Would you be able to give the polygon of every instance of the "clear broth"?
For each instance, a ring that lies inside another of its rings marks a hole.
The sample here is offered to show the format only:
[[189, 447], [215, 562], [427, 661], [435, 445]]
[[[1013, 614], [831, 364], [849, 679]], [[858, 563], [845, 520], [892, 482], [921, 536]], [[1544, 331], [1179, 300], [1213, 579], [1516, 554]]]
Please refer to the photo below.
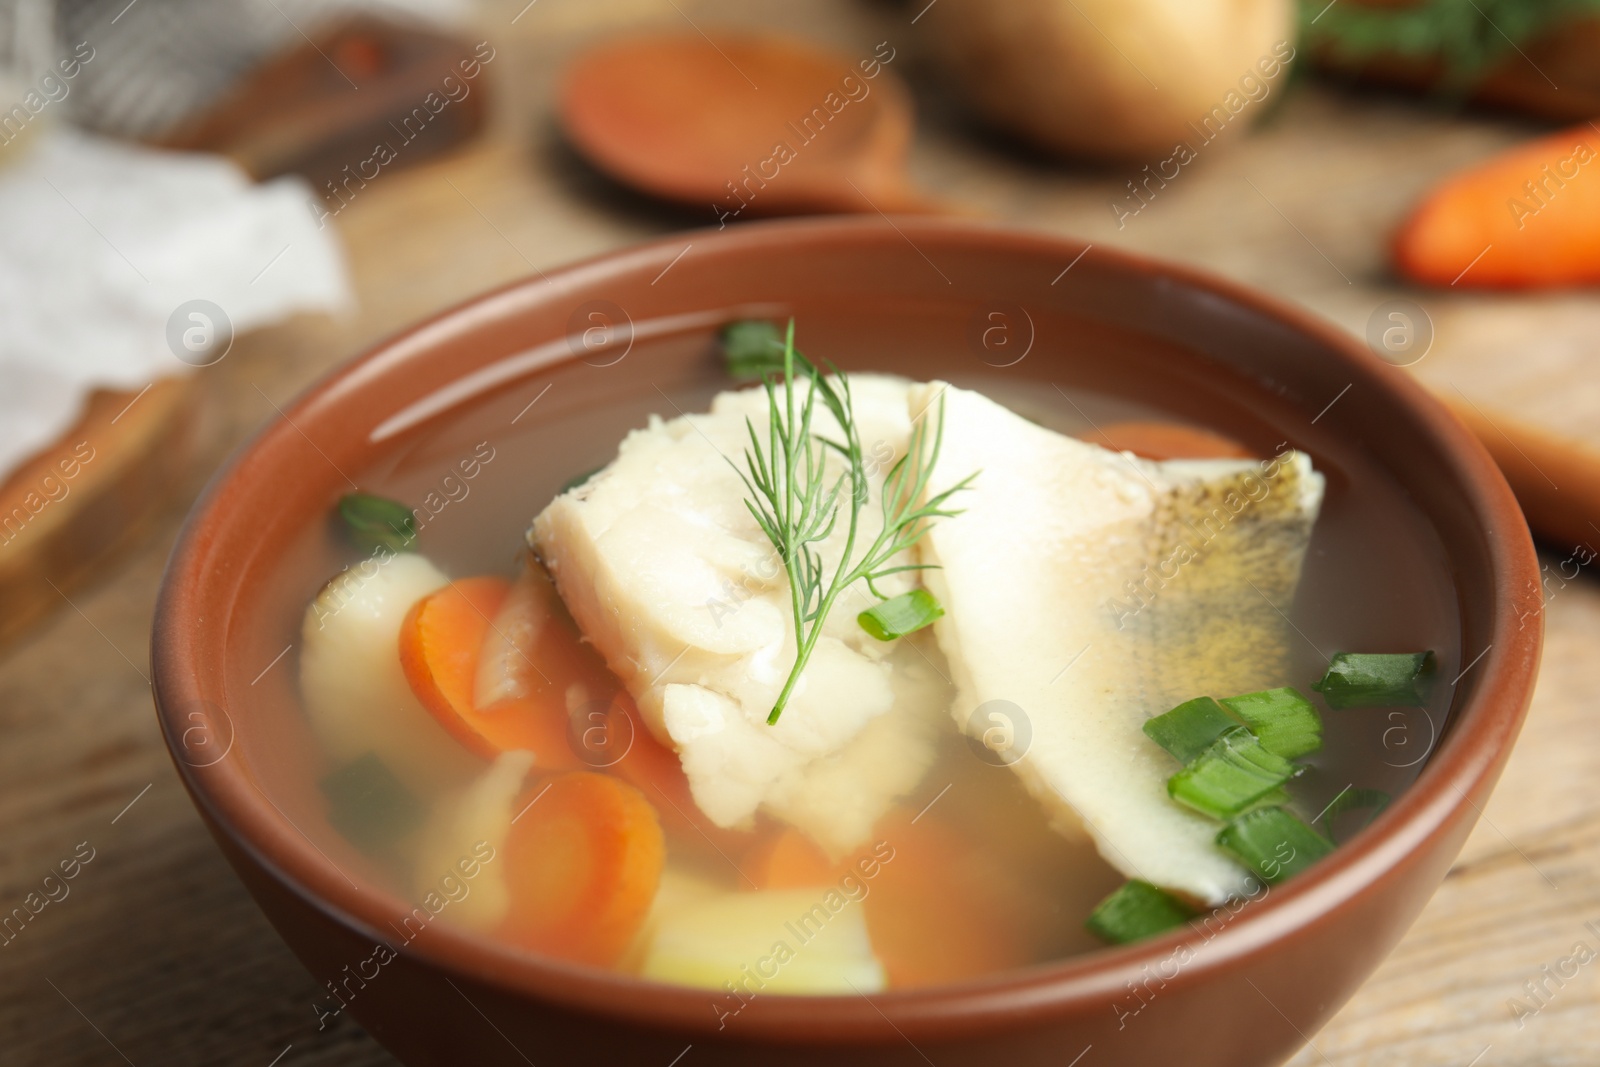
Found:
[[[1441, 679], [1453, 678], [1462, 668], [1455, 594], [1436, 538], [1426, 520], [1377, 461], [1355, 443], [1323, 434], [1280, 399], [1221, 377], [1152, 375], [1138, 357], [1122, 361], [1085, 359], [1097, 347], [1114, 350], [1114, 342], [1079, 324], [1071, 351], [1047, 363], [1044, 348], [1015, 368], [997, 369], [969, 360], [970, 373], [940, 375], [986, 394], [1042, 425], [1094, 441], [1096, 426], [1122, 419], [1156, 419], [1203, 426], [1270, 456], [1286, 440], [1307, 452], [1327, 479], [1327, 492], [1290, 617], [1300, 636], [1292, 647], [1293, 669], [1278, 683], [1306, 690], [1335, 650], [1396, 651], [1434, 649]], [[460, 403], [402, 435], [384, 464], [352, 474], [364, 490], [409, 503], [443, 502], [421, 531], [416, 548], [452, 577], [516, 573], [530, 521], [572, 476], [608, 463], [623, 435], [652, 415], [704, 411], [714, 393], [729, 388], [709, 329], [636, 340], [621, 362], [606, 367], [575, 361], [537, 372]], [[1100, 948], [1082, 924], [1094, 904], [1123, 880], [1092, 848], [1057, 836], [1011, 770], [980, 761], [952, 728], [937, 763], [903, 807], [944, 821], [972, 841], [971, 863], [1028, 889], [1045, 907], [1034, 916], [1030, 964]], [[1296, 807], [1312, 817], [1347, 787], [1378, 789], [1396, 797], [1416, 778], [1447, 722], [1452, 687], [1438, 683], [1426, 708], [1324, 711], [1325, 745], [1295, 785]], [[297, 645], [301, 613], [330, 575], [361, 560], [331, 518], [305, 528], [285, 564], [285, 580], [269, 595], [276, 626]], [[879, 350], [867, 341], [823, 334], [804, 345], [851, 368], [921, 376], [915, 345]], [[740, 882], [735, 858], [710, 856], [700, 841], [668, 840], [671, 857], [734, 889]], [[373, 854], [371, 869], [403, 900], [415, 893], [395, 855]], [[307, 820], [315, 843], [339, 855], [350, 848], [322, 818]], [[469, 482], [452, 472], [484, 442], [494, 451]], [[311, 754], [311, 779], [332, 770], [323, 755]], [[1359, 814], [1340, 825], [1346, 837], [1359, 826]], [[929, 342], [947, 349], [957, 343], [946, 336]]]

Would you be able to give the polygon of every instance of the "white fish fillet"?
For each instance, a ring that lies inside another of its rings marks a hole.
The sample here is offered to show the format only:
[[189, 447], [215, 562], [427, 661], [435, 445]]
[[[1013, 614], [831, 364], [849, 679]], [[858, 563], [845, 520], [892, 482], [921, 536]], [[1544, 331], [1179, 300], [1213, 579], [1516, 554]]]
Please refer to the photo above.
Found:
[[[932, 672], [897, 671], [888, 657], [908, 657], [862, 632], [854, 617], [872, 603], [863, 590], [844, 594], [828, 618], [804, 675], [777, 725], [764, 721], [794, 661], [795, 645], [786, 573], [745, 505], [747, 491], [729, 459], [743, 466], [749, 416], [765, 446], [768, 399], [760, 389], [718, 395], [709, 413], [652, 422], [623, 440], [617, 460], [586, 483], [557, 498], [537, 518], [529, 536], [573, 616], [632, 694], [652, 732], [679, 753], [696, 801], [709, 818], [725, 828], [746, 825], [760, 808], [804, 831], [825, 848], [840, 854], [866, 841], [877, 818], [917, 784], [932, 761], [939, 701], [924, 692]], [[864, 375], [851, 378], [857, 421], [872, 485], [858, 538], [857, 554], [881, 529], [880, 490], [893, 461], [906, 447], [910, 429], [904, 380]], [[831, 575], [845, 536], [844, 521], [818, 548]], [[838, 427], [819, 403], [813, 430], [837, 437]], [[889, 596], [912, 587], [915, 578], [907, 572], [881, 584]]]
[[912, 411], [945, 400], [944, 444], [930, 492], [939, 491], [972, 470], [981, 470], [974, 487], [959, 498], [964, 514], [935, 524], [919, 547], [925, 562], [941, 566], [923, 577], [947, 611], [934, 628], [960, 693], [952, 710], [958, 724], [979, 734], [997, 721], [973, 713], [990, 701], [1007, 701], [1022, 710], [1016, 728], [1017, 750], [1030, 729], [1026, 750], [1012, 765], [1065, 832], [1086, 829], [1108, 861], [1124, 873], [1215, 904], [1246, 889], [1246, 873], [1213, 845], [1219, 824], [1171, 801], [1164, 785], [1177, 763], [1141, 732], [1144, 720], [1196, 695], [1226, 696], [1284, 683], [1290, 633], [1285, 620], [1324, 483], [1301, 453], [1262, 463], [1232, 460], [1146, 462], [1062, 435], [1033, 424], [977, 393], [935, 382], [911, 390]]

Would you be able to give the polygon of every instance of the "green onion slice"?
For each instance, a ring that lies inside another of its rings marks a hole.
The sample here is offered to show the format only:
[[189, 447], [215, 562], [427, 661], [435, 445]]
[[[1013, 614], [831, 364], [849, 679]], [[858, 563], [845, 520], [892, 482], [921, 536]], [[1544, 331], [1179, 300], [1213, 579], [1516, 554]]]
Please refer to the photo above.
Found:
[[881, 641], [889, 641], [922, 629], [944, 615], [944, 610], [936, 598], [923, 588], [883, 601], [858, 615], [858, 623], [868, 634]]
[[397, 552], [410, 550], [416, 538], [415, 518], [411, 510], [404, 505], [393, 500], [363, 492], [354, 492], [340, 498], [336, 509], [346, 524], [348, 533], [357, 546], [366, 553], [382, 548]]
[[772, 322], [756, 320], [731, 322], [722, 331], [721, 340], [727, 373], [737, 379], [756, 379], [772, 373], [780, 373], [784, 366], [785, 339], [778, 327]]
[[1322, 723], [1314, 705], [1292, 687], [1283, 687], [1222, 699], [1221, 704], [1248, 725], [1266, 749], [1287, 759], [1293, 759], [1316, 751], [1322, 747]]
[[1267, 883], [1275, 884], [1297, 874], [1333, 851], [1334, 843], [1283, 808], [1268, 808], [1247, 813], [1234, 819], [1218, 833], [1216, 840], [1218, 846], [1250, 869]]
[[1370, 824], [1386, 807], [1392, 798], [1382, 790], [1346, 788], [1329, 805], [1315, 823], [1325, 836], [1337, 843], [1333, 828], [1335, 821], [1345, 812], [1362, 810], [1369, 812], [1358, 829]]
[[1123, 944], [1146, 938], [1186, 923], [1197, 914], [1194, 910], [1156, 886], [1140, 880], [1130, 880], [1099, 903], [1086, 921], [1087, 929], [1112, 944]]
[[375, 754], [369, 753], [330, 773], [320, 781], [320, 786], [329, 804], [328, 821], [352, 843], [364, 848], [381, 849], [395, 844], [419, 825], [425, 813], [422, 805]]
[[1322, 694], [1330, 708], [1422, 706], [1426, 700], [1426, 676], [1431, 675], [1435, 667], [1435, 654], [1431, 651], [1394, 654], [1338, 652], [1334, 655], [1324, 676], [1310, 687]]
[[1223, 735], [1168, 780], [1168, 792], [1175, 799], [1201, 813], [1221, 819], [1228, 819], [1252, 809], [1264, 797], [1281, 787], [1297, 773], [1298, 769], [1286, 759], [1269, 750], [1245, 727], [1236, 727]]
[[1167, 712], [1147, 720], [1143, 725], [1143, 732], [1181, 762], [1188, 763], [1203, 752], [1225, 733], [1238, 727], [1239, 723], [1215, 700], [1209, 697], [1199, 697], [1181, 704]]

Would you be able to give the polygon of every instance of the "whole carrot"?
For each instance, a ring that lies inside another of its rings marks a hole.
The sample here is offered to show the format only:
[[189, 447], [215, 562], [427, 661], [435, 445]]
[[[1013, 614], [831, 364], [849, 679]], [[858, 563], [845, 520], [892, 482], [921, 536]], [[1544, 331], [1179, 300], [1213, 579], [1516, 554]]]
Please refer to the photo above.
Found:
[[1400, 274], [1423, 284], [1502, 288], [1577, 286], [1600, 282], [1600, 130], [1588, 123], [1517, 146], [1452, 177], [1431, 191], [1396, 233], [1393, 257]]

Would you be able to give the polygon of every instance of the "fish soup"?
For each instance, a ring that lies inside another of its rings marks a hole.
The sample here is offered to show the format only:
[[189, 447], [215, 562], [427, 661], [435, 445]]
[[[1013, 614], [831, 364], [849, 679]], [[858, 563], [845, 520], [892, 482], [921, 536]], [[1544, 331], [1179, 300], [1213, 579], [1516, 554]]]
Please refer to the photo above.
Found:
[[[418, 902], [415, 938], [433, 918], [534, 953], [719, 992], [732, 1012], [751, 994], [868, 992], [958, 982], [1138, 939], [1260, 898], [1346, 841], [1415, 778], [1447, 721], [1451, 678], [1461, 667], [1453, 591], [1426, 522], [1370, 457], [1238, 382], [1146, 373], [1153, 354], [984, 366], [949, 381], [922, 378], [914, 345], [886, 350], [800, 322], [791, 346], [785, 322], [682, 329], [632, 343], [624, 356], [563, 362], [476, 397], [391, 418], [396, 451], [300, 538], [274, 608], [294, 638], [293, 672], [315, 751], [304, 756], [331, 849], [356, 849], [398, 897]], [[1063, 335], [1094, 351], [1092, 323]]]

